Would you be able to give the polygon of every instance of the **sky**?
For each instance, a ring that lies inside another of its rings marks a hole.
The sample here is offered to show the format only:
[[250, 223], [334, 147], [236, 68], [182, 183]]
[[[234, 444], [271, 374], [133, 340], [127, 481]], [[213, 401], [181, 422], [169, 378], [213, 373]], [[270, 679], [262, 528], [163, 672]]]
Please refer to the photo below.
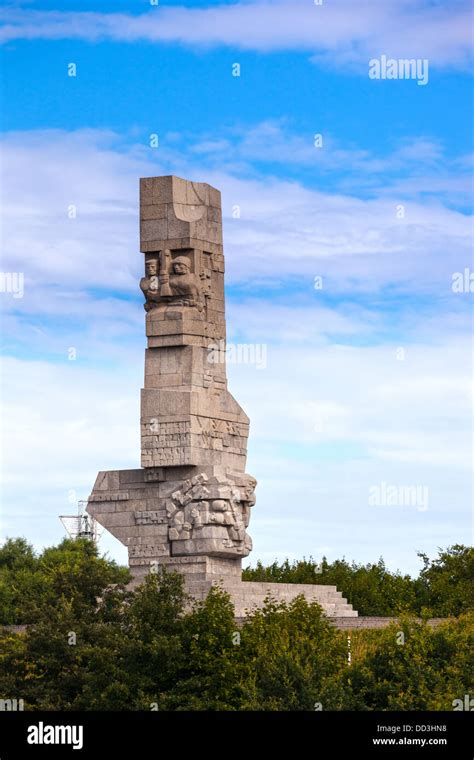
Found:
[[[1, 8], [1, 149], [2, 483], [0, 537], [25, 536], [37, 549], [58, 542], [65, 532], [57, 516], [75, 513], [78, 500], [87, 499], [99, 470], [139, 467], [139, 388], [143, 385], [144, 315], [138, 283], [144, 265], [138, 238], [138, 177], [171, 174], [211, 184], [222, 191], [226, 269], [226, 311], [229, 343], [264, 347], [265, 362], [228, 365], [229, 388], [251, 419], [247, 472], [258, 478], [257, 497], [249, 529], [255, 547], [247, 563], [308, 557], [375, 562], [382, 555], [390, 569], [415, 574], [421, 567], [417, 551], [434, 557], [440, 547], [472, 542], [473, 261], [472, 256], [472, 11], [465, 0], [321, 0], [224, 2], [18, 0]], [[370, 62], [392, 60], [395, 74], [399, 59], [416, 60], [428, 76], [372, 78]], [[126, 548], [105, 534], [100, 548], [125, 564]]]

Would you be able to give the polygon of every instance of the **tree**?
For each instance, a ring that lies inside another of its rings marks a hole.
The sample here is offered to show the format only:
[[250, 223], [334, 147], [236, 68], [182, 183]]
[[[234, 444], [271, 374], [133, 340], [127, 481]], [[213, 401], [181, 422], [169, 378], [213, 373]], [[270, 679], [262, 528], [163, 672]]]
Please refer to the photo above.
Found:
[[468, 610], [474, 610], [474, 549], [456, 544], [445, 550], [440, 549], [438, 558], [431, 560], [424, 553], [417, 554], [423, 560], [423, 568], [420, 573], [418, 585], [420, 597], [432, 615], [442, 617], [452, 615], [456, 616]]
[[346, 649], [344, 639], [323, 614], [320, 605], [308, 602], [300, 595], [290, 603], [277, 603], [269, 598], [263, 608], [255, 611], [242, 624], [240, 652], [243, 679], [246, 684], [246, 697], [241, 709], [262, 710], [299, 710], [330, 709], [333, 698], [328, 684], [346, 663]]
[[182, 637], [183, 657], [174, 685], [168, 694], [162, 696], [163, 709], [194, 710], [236, 710], [241, 706], [243, 689], [239, 664], [239, 649], [236, 637], [239, 633], [235, 622], [234, 609], [228, 594], [217, 587], [212, 589], [204, 600], [195, 602], [192, 608], [183, 619]]
[[453, 700], [470, 692], [469, 674], [473, 673], [473, 614], [468, 614], [457, 620], [449, 621], [433, 629], [425, 622], [419, 622], [405, 618], [400, 622], [379, 631], [365, 632], [371, 634], [371, 641], [365, 654], [356, 660], [342, 676], [344, 687], [341, 692], [345, 696], [339, 705], [341, 709], [398, 710], [452, 710]]
[[0, 624], [19, 624], [36, 622], [48, 615], [50, 610], [67, 600], [78, 614], [94, 606], [105, 589], [112, 584], [126, 585], [131, 577], [128, 568], [118, 566], [114, 561], [99, 556], [97, 546], [87, 539], [64, 539], [58, 546], [47, 548], [37, 557], [32, 548], [22, 539], [9, 539], [0, 550]]
[[40, 580], [38, 574], [38, 561], [32, 546], [23, 538], [7, 539], [0, 549], [0, 624], [20, 624], [28, 622], [28, 616], [25, 611], [34, 601], [41, 590]]

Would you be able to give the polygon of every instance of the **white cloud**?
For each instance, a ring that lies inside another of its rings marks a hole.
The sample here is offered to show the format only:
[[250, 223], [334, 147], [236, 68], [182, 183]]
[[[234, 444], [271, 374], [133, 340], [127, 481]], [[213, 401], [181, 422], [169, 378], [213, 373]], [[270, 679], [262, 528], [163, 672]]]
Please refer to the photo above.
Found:
[[[444, 458], [447, 465], [468, 470], [472, 466], [470, 405], [472, 396], [472, 359], [470, 335], [446, 341], [441, 318], [438, 325], [438, 340], [429, 343], [411, 342], [416, 333], [416, 326], [405, 350], [405, 360], [397, 359], [397, 346], [390, 342], [369, 346], [343, 346], [330, 342], [324, 344], [308, 340], [296, 344], [286, 337], [285, 326], [278, 307], [269, 307], [269, 316], [273, 321], [273, 331], [268, 324], [268, 367], [264, 371], [245, 366], [229, 368], [230, 377], [243, 388], [254, 436], [282, 444], [304, 444], [312, 446], [339, 444], [356, 447], [365, 456], [370, 449], [372, 459], [386, 459], [388, 452], [393, 460], [407, 461], [406, 451], [414, 452], [411, 462], [421, 461], [438, 465]], [[245, 314], [242, 308], [238, 313], [245, 324]], [[250, 339], [252, 328], [250, 324], [246, 338]], [[309, 310], [305, 320], [312, 321]], [[275, 399], [279, 400], [275, 410]]]
[[91, 41], [110, 39], [120, 42], [135, 42], [143, 40], [159, 43], [179, 43], [195, 47], [229, 46], [236, 49], [266, 52], [288, 50], [315, 54], [313, 59], [337, 66], [362, 65], [362, 71], [366, 73], [368, 60], [383, 53], [395, 57], [429, 58], [431, 64], [449, 67], [466, 67], [471, 49], [470, 29], [471, 25], [470, 7], [464, 0], [444, 6], [420, 0], [368, 0], [364, 3], [355, 3], [351, 0], [340, 0], [318, 6], [305, 0], [292, 0], [292, 2], [260, 2], [214, 5], [207, 8], [159, 7], [141, 15], [63, 11], [3, 10], [4, 25], [0, 37], [5, 42], [17, 39], [83, 39]]
[[[306, 282], [310, 294], [315, 276], [323, 276], [326, 293], [376, 292], [390, 285], [391, 292], [431, 293], [448, 298], [455, 298], [450, 289], [452, 273], [470, 265], [471, 219], [439, 202], [417, 199], [413, 180], [409, 195], [389, 190], [389, 181], [382, 196], [365, 199], [350, 194], [311, 190], [300, 183], [263, 176], [242, 178], [231, 173], [223, 160], [218, 170], [206, 161], [167, 147], [156, 156], [142, 144], [121, 149], [114, 134], [83, 130], [70, 133], [59, 131], [9, 133], [3, 143], [2, 183], [9, 190], [4, 206], [2, 269], [25, 273], [25, 297], [21, 303], [22, 313], [69, 313], [75, 305], [80, 314], [108, 310], [114, 318], [125, 318], [128, 308], [111, 300], [93, 304], [84, 289], [97, 288], [115, 298], [117, 293], [138, 298], [136, 283], [143, 262], [138, 250], [138, 177], [174, 173], [200, 181], [205, 180], [222, 189], [228, 264], [228, 283], [260, 284]], [[19, 299], [4, 300], [6, 306], [19, 310]], [[240, 206], [240, 219], [232, 219], [233, 206]], [[68, 218], [69, 205], [76, 206], [76, 218]], [[400, 204], [404, 205], [404, 219], [396, 218]]]
[[[288, 118], [266, 120], [251, 127], [240, 125], [227, 129], [227, 136], [217, 140], [210, 135], [192, 145], [190, 149], [191, 153], [202, 154], [217, 165], [231, 154], [242, 161], [249, 162], [249, 167], [254, 163], [270, 162], [292, 167], [310, 166], [325, 172], [342, 171], [360, 179], [361, 174], [373, 177], [373, 183], [376, 187], [381, 184], [380, 173], [406, 171], [410, 161], [416, 161], [417, 171], [424, 167], [438, 170], [451, 166], [444, 153], [443, 147], [438, 140], [424, 136], [412, 137], [401, 142], [387, 155], [372, 155], [370, 151], [352, 146], [343, 146], [332, 134], [323, 133], [292, 134]], [[317, 136], [320, 147], [315, 146]]]

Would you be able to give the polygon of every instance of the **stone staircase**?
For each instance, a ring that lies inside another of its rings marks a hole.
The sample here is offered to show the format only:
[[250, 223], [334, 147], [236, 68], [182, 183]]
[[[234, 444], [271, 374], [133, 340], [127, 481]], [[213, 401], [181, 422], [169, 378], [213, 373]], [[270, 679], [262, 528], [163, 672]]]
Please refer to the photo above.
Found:
[[347, 618], [353, 618], [359, 615], [337, 589], [336, 586], [304, 584], [292, 584], [243, 581], [235, 577], [208, 579], [186, 579], [186, 589], [189, 594], [196, 599], [204, 599], [207, 595], [212, 586], [219, 586], [229, 594], [234, 605], [236, 618], [244, 618], [254, 607], [262, 607], [266, 598], [271, 596], [276, 602], [284, 601], [289, 604], [297, 595], [303, 595], [308, 602], [318, 602], [328, 617]]

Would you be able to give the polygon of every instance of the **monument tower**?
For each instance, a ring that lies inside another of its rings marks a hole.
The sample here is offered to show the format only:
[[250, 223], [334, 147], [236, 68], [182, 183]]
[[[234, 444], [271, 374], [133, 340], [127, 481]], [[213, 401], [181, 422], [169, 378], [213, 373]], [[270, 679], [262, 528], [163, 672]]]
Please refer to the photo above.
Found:
[[[224, 264], [220, 192], [206, 183], [194, 183], [171, 175], [140, 179], [140, 248], [144, 256], [144, 274], [140, 282], [146, 316], [146, 339], [144, 385], [141, 396], [141, 469], [99, 472], [88, 502], [88, 512], [128, 548], [129, 563], [135, 582], [140, 582], [152, 567], [167, 566], [184, 574], [187, 591], [196, 597], [203, 597], [214, 583], [220, 583], [232, 594], [237, 616], [250, 606], [261, 603], [270, 586], [280, 598], [285, 585], [241, 582], [241, 561], [253, 548], [247, 529], [255, 497], [256, 480], [245, 472], [249, 419], [227, 388], [225, 357], [226, 329], [224, 291]], [[285, 597], [303, 593], [313, 599], [316, 588], [322, 590], [317, 600], [329, 601], [331, 586], [304, 586], [307, 593], [296, 586]], [[339, 594], [336, 606], [344, 606]]]

